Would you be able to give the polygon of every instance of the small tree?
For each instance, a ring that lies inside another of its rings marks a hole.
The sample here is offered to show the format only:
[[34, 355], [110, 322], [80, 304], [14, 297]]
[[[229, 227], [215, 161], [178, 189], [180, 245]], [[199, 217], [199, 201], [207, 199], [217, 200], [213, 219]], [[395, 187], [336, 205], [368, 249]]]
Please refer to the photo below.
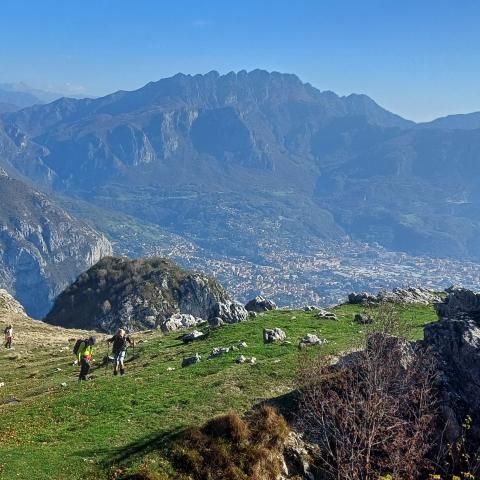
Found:
[[335, 365], [329, 364], [324, 356], [305, 362], [300, 373], [300, 405], [298, 419], [300, 425], [309, 437], [319, 445], [319, 465], [329, 479], [377, 479], [382, 475], [390, 474], [395, 478], [419, 478], [427, 466], [427, 454], [429, 450], [436, 409], [436, 403], [433, 385], [435, 377], [435, 363], [428, 351], [414, 346], [403, 337], [391, 335], [399, 332], [401, 325], [400, 316], [393, 305], [383, 305], [371, 313], [374, 320], [365, 333], [361, 350], [346, 356]]

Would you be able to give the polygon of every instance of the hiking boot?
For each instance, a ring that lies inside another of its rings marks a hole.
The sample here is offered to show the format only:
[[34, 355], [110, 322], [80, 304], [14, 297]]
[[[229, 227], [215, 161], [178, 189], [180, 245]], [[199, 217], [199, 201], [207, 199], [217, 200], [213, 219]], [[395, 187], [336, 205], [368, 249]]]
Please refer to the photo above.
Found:
[[122, 377], [125, 373], [125, 369], [120, 369], [120, 373]]
[[116, 377], [118, 375], [118, 371], [116, 370], [115, 369], [113, 373]]

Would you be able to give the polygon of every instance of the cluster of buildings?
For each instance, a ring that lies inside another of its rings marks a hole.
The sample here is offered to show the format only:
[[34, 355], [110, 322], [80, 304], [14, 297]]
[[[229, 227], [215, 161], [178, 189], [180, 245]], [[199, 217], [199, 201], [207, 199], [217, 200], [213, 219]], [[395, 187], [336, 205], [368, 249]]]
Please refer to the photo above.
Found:
[[354, 242], [332, 243], [305, 243], [300, 252], [298, 245], [290, 247], [283, 242], [264, 240], [257, 245], [259, 253], [254, 262], [250, 259], [215, 255], [179, 237], [161, 246], [146, 244], [142, 246], [144, 256], [155, 255], [168, 256], [184, 267], [204, 272], [216, 278], [240, 301], [246, 301], [256, 295], [261, 294], [276, 301], [281, 306], [331, 305], [345, 301], [348, 294], [354, 291], [376, 292], [381, 289], [410, 286], [419, 286], [436, 290], [441, 290], [451, 285], [461, 285], [474, 289], [480, 285], [480, 265], [451, 259], [441, 259], [411, 256], [404, 253], [386, 251], [381, 246]]

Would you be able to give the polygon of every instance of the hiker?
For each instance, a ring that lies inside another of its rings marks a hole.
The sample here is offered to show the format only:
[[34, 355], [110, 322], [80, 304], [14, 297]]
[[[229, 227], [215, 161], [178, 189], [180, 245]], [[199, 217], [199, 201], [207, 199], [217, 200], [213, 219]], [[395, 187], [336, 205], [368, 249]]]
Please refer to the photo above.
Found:
[[115, 362], [113, 374], [118, 376], [118, 368], [120, 371], [120, 376], [125, 374], [124, 362], [128, 345], [126, 344], [134, 345], [134, 343], [126, 333], [124, 329], [119, 329], [116, 334], [106, 341], [113, 344], [112, 348], [112, 352], [114, 356], [114, 360]]
[[85, 380], [90, 370], [91, 363], [93, 354], [93, 347], [96, 343], [96, 336], [92, 336], [87, 339], [81, 342], [78, 347], [77, 354], [77, 358], [80, 365], [79, 381]]
[[12, 348], [13, 336], [13, 329], [12, 325], [8, 325], [5, 329], [4, 331], [5, 339], [5, 348]]

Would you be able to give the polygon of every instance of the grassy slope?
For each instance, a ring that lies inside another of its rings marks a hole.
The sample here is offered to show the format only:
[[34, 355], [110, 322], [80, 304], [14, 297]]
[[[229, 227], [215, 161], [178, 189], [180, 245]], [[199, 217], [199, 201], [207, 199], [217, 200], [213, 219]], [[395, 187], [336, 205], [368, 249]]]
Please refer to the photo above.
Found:
[[[316, 320], [313, 313], [285, 311], [270, 312], [253, 320], [212, 331], [207, 338], [190, 345], [183, 345], [176, 334], [143, 333], [135, 336], [144, 342], [137, 347], [138, 359], [128, 364], [128, 375], [123, 378], [114, 377], [104, 369], [99, 369], [94, 380], [81, 385], [76, 382], [76, 370], [71, 364], [70, 346], [64, 336], [61, 344], [43, 346], [41, 341], [28, 351], [26, 345], [19, 345], [14, 352], [0, 351], [0, 381], [6, 384], [0, 391], [0, 479], [68, 479], [107, 478], [111, 464], [135, 464], [164, 436], [190, 424], [197, 424], [214, 415], [233, 409], [244, 411], [260, 400], [286, 393], [294, 387], [295, 373], [301, 355], [297, 347], [298, 341], [305, 333], [316, 333], [330, 341], [326, 351], [333, 354], [350, 348], [361, 335], [363, 327], [352, 323], [353, 316], [361, 307], [346, 305], [334, 308], [340, 321]], [[424, 324], [437, 319], [432, 307], [407, 306], [402, 313], [406, 323], [412, 326], [411, 337], [422, 338]], [[263, 345], [262, 327], [280, 327], [286, 331], [292, 345]], [[205, 359], [213, 347], [231, 345], [245, 340], [249, 348], [210, 360]], [[180, 368], [181, 359], [196, 352], [204, 356], [201, 363], [185, 369]], [[256, 365], [236, 365], [234, 359], [241, 353], [258, 358]], [[102, 343], [97, 350], [97, 359], [106, 353], [106, 348]], [[20, 403], [5, 404], [12, 396]], [[309, 355], [319, 351], [316, 347], [311, 347]], [[62, 387], [61, 382], [67, 382], [67, 387]]]

